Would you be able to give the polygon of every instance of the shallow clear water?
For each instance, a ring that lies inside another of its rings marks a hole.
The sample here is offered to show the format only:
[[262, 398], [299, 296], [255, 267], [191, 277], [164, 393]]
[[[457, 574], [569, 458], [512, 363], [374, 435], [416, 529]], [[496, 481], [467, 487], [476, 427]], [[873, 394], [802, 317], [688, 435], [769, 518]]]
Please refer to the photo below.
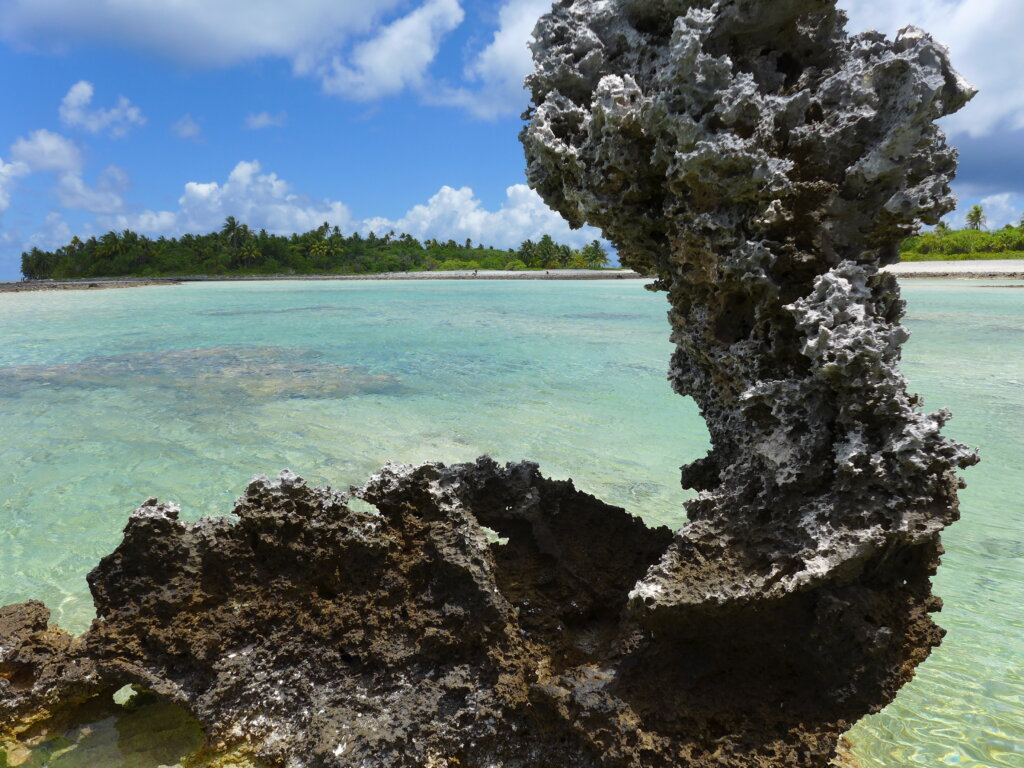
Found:
[[[310, 480], [342, 487], [365, 480], [384, 461], [468, 461], [486, 453], [500, 460], [536, 459], [549, 476], [574, 478], [578, 486], [654, 522], [678, 525], [683, 520], [677, 468], [706, 451], [708, 434], [693, 404], [671, 393], [664, 378], [669, 352], [664, 297], [646, 292], [639, 281], [278, 282], [197, 284], [122, 290], [3, 294], [0, 303], [0, 604], [35, 598], [45, 600], [62, 626], [81, 632], [93, 615], [84, 576], [118, 541], [127, 514], [149, 496], [179, 501], [188, 517], [226, 513], [254, 472], [273, 473], [287, 466]], [[939, 619], [950, 635], [892, 706], [857, 726], [852, 736], [865, 766], [1024, 766], [1024, 521], [1016, 501], [1024, 489], [1019, 457], [1024, 451], [1024, 290], [964, 281], [914, 281], [905, 284], [912, 336], [903, 368], [930, 408], [950, 407], [957, 416], [947, 429], [955, 438], [982, 447], [983, 464], [969, 471], [961, 522], [946, 535], [947, 556], [936, 586], [948, 605]], [[130, 743], [102, 763], [37, 757], [33, 765], [151, 766]]]

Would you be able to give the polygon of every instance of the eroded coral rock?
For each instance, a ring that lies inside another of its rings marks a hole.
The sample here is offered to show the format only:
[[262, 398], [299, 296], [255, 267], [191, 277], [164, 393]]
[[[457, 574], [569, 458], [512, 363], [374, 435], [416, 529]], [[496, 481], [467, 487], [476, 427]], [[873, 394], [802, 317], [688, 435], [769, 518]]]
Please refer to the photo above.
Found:
[[[958, 518], [956, 470], [976, 462], [973, 452], [939, 434], [948, 412], [923, 413], [898, 369], [904, 307], [894, 278], [878, 270], [897, 259], [897, 245], [922, 222], [934, 224], [955, 205], [948, 188], [957, 157], [933, 122], [965, 105], [975, 92], [952, 70], [945, 49], [920, 30], [907, 27], [893, 41], [874, 31], [849, 37], [833, 0], [723, 0], [563, 0], [537, 27], [530, 122], [523, 132], [530, 184], [572, 223], [598, 225], [619, 250], [623, 264], [656, 277], [654, 288], [668, 291], [674, 353], [669, 376], [675, 390], [698, 401], [714, 444], [710, 455], [683, 468], [683, 485], [701, 492], [687, 507], [691, 522], [677, 533], [673, 545], [631, 593], [630, 613], [658, 637], [676, 636], [699, 644], [701, 658], [726, 641], [740, 665], [747, 664], [747, 733], [767, 727], [759, 707], [778, 707], [779, 721], [830, 740], [840, 725], [886, 704], [942, 635], [927, 615], [939, 605], [928, 584], [940, 554], [939, 531]], [[742, 721], [719, 720], [723, 733], [742, 741]], [[812, 749], [791, 764], [819, 765], [823, 758]], [[813, 718], [781, 716], [812, 701]], [[783, 657], [800, 654], [802, 674]], [[753, 635], [748, 641], [734, 639], [740, 626]]]
[[211, 748], [243, 748], [271, 765], [494, 768], [823, 767], [835, 758], [840, 736], [857, 719], [886, 705], [941, 638], [929, 584], [941, 552], [939, 532], [957, 518], [957, 471], [976, 457], [939, 433], [949, 413], [924, 414], [898, 371], [903, 307], [894, 278], [878, 272], [918, 221], [934, 222], [953, 205], [947, 188], [956, 160], [932, 121], [959, 108], [973, 93], [950, 68], [945, 50], [919, 30], [848, 37], [832, 0], [562, 0], [537, 28], [530, 123], [524, 132], [531, 184], [573, 223], [601, 226], [628, 265], [653, 275], [669, 297], [674, 354], [669, 377], [677, 392], [696, 398], [708, 423], [714, 449], [683, 470], [683, 484], [700, 492], [687, 506], [690, 522], [674, 535], [541, 474], [533, 464], [388, 467], [354, 494], [377, 509], [363, 512], [344, 494], [309, 487], [292, 474], [252, 482], [231, 519], [182, 522], [175, 507], [152, 500], [132, 515], [122, 544], [89, 576], [99, 618], [80, 639], [48, 627], [46, 608], [32, 603], [0, 610], [0, 733], [9, 745], [63, 704], [136, 684], [187, 708], [203, 724]]
[[380, 512], [350, 509], [348, 495], [311, 487], [287, 471], [275, 482], [257, 477], [233, 510], [237, 518], [181, 522], [176, 506], [150, 500], [131, 516], [121, 545], [88, 576], [99, 618], [79, 639], [47, 626], [48, 611], [36, 602], [0, 610], [0, 725], [42, 720], [63, 704], [110, 693], [127, 684], [155, 692], [197, 716], [215, 750], [248, 745], [257, 757], [274, 765], [472, 766], [594, 765], [599, 756], [585, 729], [575, 732], [565, 708], [579, 695], [597, 699], [616, 674], [604, 664], [617, 650], [628, 592], [672, 539], [668, 529], [649, 529], [638, 519], [574, 489], [570, 482], [544, 480], [532, 463], [500, 467], [485, 458], [468, 465], [388, 466], [358, 493]]

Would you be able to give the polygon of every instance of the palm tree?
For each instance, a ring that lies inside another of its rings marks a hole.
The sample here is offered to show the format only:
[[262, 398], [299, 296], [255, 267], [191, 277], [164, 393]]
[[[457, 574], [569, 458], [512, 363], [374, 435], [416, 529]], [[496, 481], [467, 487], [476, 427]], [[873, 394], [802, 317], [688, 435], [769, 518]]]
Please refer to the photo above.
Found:
[[982, 206], [978, 205], [974, 205], [969, 211], [966, 217], [966, 224], [969, 229], [980, 230], [984, 225], [986, 220]]
[[239, 238], [239, 231], [240, 227], [239, 223], [234, 216], [229, 215], [226, 219], [221, 229], [221, 233], [225, 238], [230, 247], [237, 247]]
[[585, 262], [588, 268], [597, 269], [607, 266], [609, 261], [607, 253], [604, 248], [598, 240], [594, 240], [588, 244], [582, 249], [582, 254]]
[[120, 241], [118, 232], [110, 231], [101, 236], [96, 252], [98, 256], [108, 258], [113, 258], [120, 252]]
[[239, 255], [239, 261], [246, 266], [252, 266], [256, 264], [261, 260], [262, 254], [256, 243], [250, 240], [241, 247]]

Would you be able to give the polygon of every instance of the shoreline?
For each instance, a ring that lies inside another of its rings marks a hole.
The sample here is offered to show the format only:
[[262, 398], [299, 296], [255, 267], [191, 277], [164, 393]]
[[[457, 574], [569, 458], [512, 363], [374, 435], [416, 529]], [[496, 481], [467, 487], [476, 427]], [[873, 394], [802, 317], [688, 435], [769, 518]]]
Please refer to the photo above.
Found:
[[32, 292], [58, 290], [95, 290], [144, 287], [159, 285], [172, 285], [181, 283], [181, 279], [173, 278], [95, 278], [89, 279], [56, 281], [52, 280], [5, 282], [0, 282], [0, 293]]
[[326, 281], [453, 280], [598, 280], [621, 279], [649, 279], [647, 276], [628, 270], [610, 270], [555, 269], [546, 271], [513, 271], [495, 270], [481, 271], [476, 274], [467, 270], [384, 273], [363, 274], [203, 276], [136, 278], [83, 278], [79, 279], [0, 282], [0, 293], [11, 292], [129, 288], [162, 285], [175, 285], [187, 283], [226, 282]]
[[181, 282], [257, 281], [316, 280], [366, 281], [379, 280], [590, 280], [613, 279], [644, 279], [648, 277], [628, 269], [610, 270], [565, 269], [554, 269], [545, 271], [525, 270], [482, 270], [475, 273], [469, 270], [374, 273], [367, 274], [246, 276], [202, 276], [175, 278]]
[[[96, 278], [88, 279], [0, 282], [0, 293], [57, 290], [87, 290], [141, 287], [203, 282], [336, 281], [481, 280], [577, 280], [650, 279], [650, 277], [630, 270], [582, 270], [561, 269], [544, 271], [515, 271], [493, 270], [474, 273], [470, 271], [437, 271], [336, 275], [201, 276], [138, 278]], [[881, 268], [901, 278], [916, 279], [1024, 279], [1024, 260], [952, 260], [946, 261], [903, 262]]]
[[1024, 279], [1024, 260], [1004, 259], [986, 260], [909, 261], [883, 267], [883, 271], [889, 272], [901, 278], [922, 279]]

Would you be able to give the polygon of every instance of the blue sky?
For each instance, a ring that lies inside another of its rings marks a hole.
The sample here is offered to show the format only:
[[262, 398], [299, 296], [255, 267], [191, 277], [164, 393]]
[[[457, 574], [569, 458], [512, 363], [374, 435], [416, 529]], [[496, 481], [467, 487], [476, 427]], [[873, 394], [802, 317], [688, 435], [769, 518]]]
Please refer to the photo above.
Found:
[[[531, 66], [526, 43], [535, 19], [550, 6], [545, 0], [177, 0], [3, 0], [0, 11], [0, 280], [18, 278], [20, 251], [35, 245], [51, 249], [79, 236], [128, 227], [153, 236], [213, 230], [229, 213], [257, 228], [288, 233], [310, 229], [326, 219], [348, 231], [395, 228], [422, 237], [466, 239], [506, 247], [548, 231], [562, 241], [580, 244], [598, 235], [593, 229], [573, 232], [524, 185], [524, 163], [517, 137], [527, 99], [520, 82]], [[873, 27], [889, 33], [914, 22], [951, 46], [959, 70], [983, 92], [964, 112], [945, 121], [952, 143], [961, 148], [960, 209], [949, 218], [955, 226], [971, 204], [983, 202], [991, 227], [1017, 221], [1024, 210], [1024, 45], [1024, 4], [1017, 0], [841, 0], [855, 30]]]

